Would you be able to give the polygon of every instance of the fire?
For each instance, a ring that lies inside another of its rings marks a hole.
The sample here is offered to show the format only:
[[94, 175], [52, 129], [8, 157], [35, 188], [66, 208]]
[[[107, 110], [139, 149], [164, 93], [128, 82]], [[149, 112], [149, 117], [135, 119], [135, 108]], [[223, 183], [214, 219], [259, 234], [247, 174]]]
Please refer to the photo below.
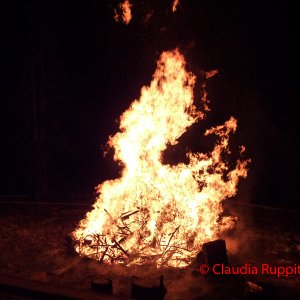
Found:
[[124, 2], [119, 4], [119, 9], [121, 13], [119, 14], [116, 8], [114, 11], [114, 18], [116, 22], [119, 22], [121, 20], [127, 25], [131, 21], [132, 17], [131, 10], [132, 5], [130, 4], [129, 0], [125, 0]]
[[[233, 226], [233, 217], [221, 218], [222, 208], [222, 200], [235, 195], [240, 177], [246, 177], [248, 160], [238, 160], [234, 169], [229, 171], [228, 163], [221, 159], [229, 152], [229, 136], [236, 131], [237, 121], [232, 116], [225, 124], [208, 129], [204, 135], [217, 135], [217, 141], [211, 153], [186, 153], [190, 162], [171, 165], [162, 163], [162, 154], [168, 145], [176, 145], [178, 139], [193, 124], [206, 116], [194, 106], [193, 90], [196, 78], [192, 73], [186, 71], [184, 58], [177, 49], [161, 54], [151, 85], [142, 87], [140, 99], [134, 101], [120, 118], [120, 131], [109, 138], [108, 144], [114, 151], [114, 159], [124, 167], [120, 178], [106, 181], [98, 186], [99, 195], [92, 209], [80, 223], [72, 235], [77, 242], [76, 252], [107, 263], [140, 264], [153, 263], [157, 266], [183, 266], [188, 265], [204, 243], [217, 237], [220, 232]], [[205, 93], [202, 99], [204, 111], [208, 110], [208, 102]], [[213, 76], [215, 72], [206, 73], [207, 78]]]
[[174, 0], [172, 6], [172, 10], [174, 13], [177, 9], [178, 4], [179, 6], [179, 0]]

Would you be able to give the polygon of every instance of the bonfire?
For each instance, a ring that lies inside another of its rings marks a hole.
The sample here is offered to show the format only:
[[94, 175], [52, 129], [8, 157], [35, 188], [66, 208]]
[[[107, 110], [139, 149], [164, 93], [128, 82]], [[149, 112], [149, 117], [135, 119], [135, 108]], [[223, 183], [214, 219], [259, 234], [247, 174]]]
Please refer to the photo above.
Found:
[[[236, 220], [234, 216], [222, 217], [222, 200], [236, 195], [239, 178], [247, 176], [247, 167], [249, 160], [237, 160], [233, 168], [229, 168], [229, 164], [226, 158], [230, 153], [229, 142], [230, 135], [235, 132], [237, 127], [237, 120], [232, 117], [223, 124], [206, 130], [205, 135], [216, 135], [216, 143], [209, 153], [186, 153], [189, 163], [179, 163], [175, 165], [163, 164], [162, 155], [169, 145], [176, 145], [180, 137], [195, 123], [203, 119], [210, 110], [204, 83], [201, 100], [202, 110], [197, 109], [194, 100], [195, 75], [187, 71], [185, 60], [179, 49], [163, 52], [157, 62], [157, 67], [150, 85], [142, 87], [140, 99], [134, 100], [130, 106], [120, 117], [120, 131], [109, 138], [108, 144], [114, 151], [114, 160], [123, 167], [120, 178], [103, 182], [97, 187], [99, 195], [92, 209], [80, 223], [72, 235], [76, 243], [76, 251], [81, 254], [108, 264], [117, 263], [128, 265], [154, 264], [158, 267], [166, 266], [181, 267], [188, 265], [200, 250], [203, 243], [216, 239], [223, 231], [233, 227]], [[217, 71], [205, 72], [206, 79], [216, 75]], [[244, 151], [246, 147], [240, 146], [240, 152]]]

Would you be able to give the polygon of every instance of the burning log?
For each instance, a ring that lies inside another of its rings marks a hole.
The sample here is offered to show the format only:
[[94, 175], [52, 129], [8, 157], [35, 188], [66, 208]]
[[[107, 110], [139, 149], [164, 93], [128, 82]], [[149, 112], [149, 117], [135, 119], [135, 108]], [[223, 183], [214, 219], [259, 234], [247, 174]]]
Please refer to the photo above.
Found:
[[131, 216], [139, 212], [139, 210], [137, 210], [133, 212], [127, 212], [122, 214], [121, 217], [122, 221], [126, 220], [127, 219]]
[[160, 277], [160, 282], [158, 286], [156, 284], [153, 280], [137, 280], [134, 282], [132, 282], [132, 285], [131, 298], [141, 300], [150, 300], [154, 299], [159, 300], [163, 300], [165, 295], [167, 291], [164, 284], [163, 280], [163, 276]]
[[122, 251], [128, 258], [129, 256], [129, 255], [126, 250], [124, 250], [122, 246], [114, 239], [113, 240], [113, 241], [118, 249]]

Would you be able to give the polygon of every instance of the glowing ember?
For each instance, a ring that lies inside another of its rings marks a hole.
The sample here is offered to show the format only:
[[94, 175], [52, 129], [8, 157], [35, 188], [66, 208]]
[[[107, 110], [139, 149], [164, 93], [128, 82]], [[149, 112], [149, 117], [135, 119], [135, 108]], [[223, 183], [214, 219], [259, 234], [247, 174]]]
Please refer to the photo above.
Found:
[[114, 18], [116, 22], [122, 21], [124, 23], [128, 25], [132, 18], [131, 10], [131, 6], [132, 6], [129, 1], [130, 0], [125, 0], [124, 2], [119, 4], [119, 13], [117, 9], [114, 10]]
[[179, 5], [179, 0], [174, 0], [173, 3], [172, 7], [172, 11], [175, 12], [177, 9], [178, 3]]
[[[168, 144], [175, 145], [179, 137], [193, 124], [204, 117], [204, 113], [197, 110], [193, 103], [193, 90], [196, 78], [193, 74], [186, 71], [184, 58], [177, 49], [169, 52], [163, 52], [159, 60], [151, 84], [142, 88], [140, 99], [134, 101], [121, 117], [120, 132], [109, 138], [108, 145], [115, 150], [114, 160], [120, 162], [123, 167], [121, 178], [104, 182], [98, 186], [99, 196], [92, 211], [88, 213], [73, 233], [74, 239], [78, 242], [76, 248], [77, 252], [107, 263], [122, 263], [127, 265], [136, 264], [153, 263], [159, 266], [186, 266], [201, 248], [202, 244], [217, 237], [220, 232], [233, 226], [234, 217], [219, 218], [222, 211], [221, 201], [236, 194], [239, 178], [247, 175], [247, 161], [238, 160], [234, 169], [229, 171], [227, 162], [220, 158], [229, 153], [228, 143], [230, 133], [236, 131], [237, 121], [232, 117], [225, 124], [207, 130], [205, 135], [215, 134], [218, 140], [211, 153], [187, 153], [189, 164], [180, 163], [176, 165], [162, 164], [162, 154]], [[208, 101], [204, 92], [203, 101], [204, 110], [208, 110]], [[216, 72], [205, 73], [207, 78], [213, 76]]]

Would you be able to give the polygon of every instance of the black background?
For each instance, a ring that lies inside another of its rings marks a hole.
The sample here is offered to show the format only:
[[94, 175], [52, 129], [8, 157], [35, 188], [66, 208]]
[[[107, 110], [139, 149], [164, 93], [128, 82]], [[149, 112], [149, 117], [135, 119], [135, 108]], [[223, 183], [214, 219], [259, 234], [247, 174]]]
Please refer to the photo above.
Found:
[[[208, 82], [208, 90], [211, 101], [211, 110], [206, 120], [190, 130], [181, 139], [180, 145], [166, 153], [166, 160], [181, 160], [184, 149], [199, 150], [209, 150], [204, 139], [199, 137], [207, 127], [222, 123], [232, 115], [238, 119], [238, 132], [232, 139], [233, 149], [242, 143], [247, 149], [245, 156], [252, 159], [248, 178], [241, 182], [237, 201], [249, 201], [257, 204], [293, 208], [300, 208], [298, 179], [299, 157], [298, 142], [298, 98], [297, 71], [298, 53], [296, 47], [298, 29], [296, 1], [250, 1], [182, 0], [175, 14], [171, 10], [172, 1], [133, 1], [133, 18], [129, 25], [117, 23], [113, 20], [114, 9], [119, 2], [102, 0], [68, 1], [45, 0], [41, 1], [10, 1], [1, 5], [1, 74], [1, 148], [0, 195], [22, 194], [34, 197], [36, 180], [36, 161], [38, 156], [40, 187], [42, 200], [53, 201], [74, 201], [76, 195], [91, 196], [96, 185], [106, 179], [117, 177], [120, 169], [112, 160], [112, 152], [104, 159], [100, 145], [105, 145], [109, 135], [116, 133], [119, 125], [115, 121], [134, 99], [139, 97], [140, 87], [150, 83], [160, 52], [178, 47], [187, 60], [187, 69], [201, 78], [201, 70], [219, 69], [219, 73]], [[38, 148], [35, 134], [38, 127]], [[38, 110], [34, 119], [34, 109]]]

